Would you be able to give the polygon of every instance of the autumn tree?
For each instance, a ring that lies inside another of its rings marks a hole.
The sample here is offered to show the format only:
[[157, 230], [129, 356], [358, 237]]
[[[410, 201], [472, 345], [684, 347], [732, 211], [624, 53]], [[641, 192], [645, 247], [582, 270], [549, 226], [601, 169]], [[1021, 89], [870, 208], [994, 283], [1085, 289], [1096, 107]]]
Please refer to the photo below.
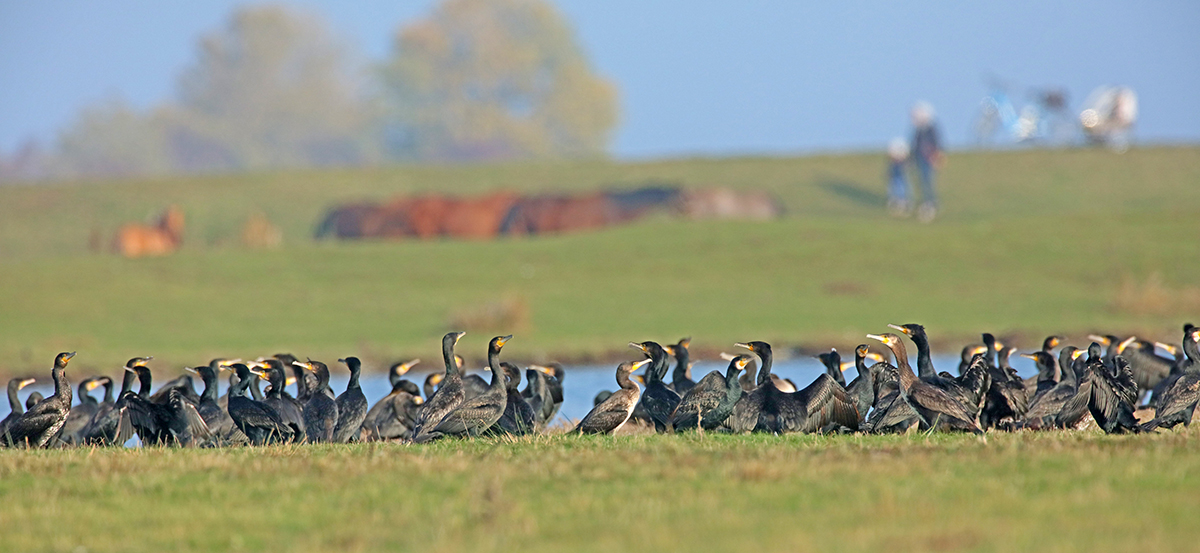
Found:
[[181, 165], [188, 168], [216, 165], [231, 168], [260, 168], [356, 164], [374, 158], [375, 146], [369, 131], [371, 113], [366, 109], [358, 86], [361, 80], [350, 72], [346, 52], [319, 18], [290, 11], [282, 6], [245, 7], [234, 13], [225, 27], [200, 39], [197, 60], [179, 78], [179, 107], [173, 114], [169, 138]]
[[448, 0], [438, 6], [431, 16], [398, 31], [392, 54], [381, 70], [383, 95], [387, 106], [391, 154], [406, 158], [444, 160], [467, 160], [602, 156], [618, 117], [615, 87], [594, 73], [563, 17], [543, 0]]

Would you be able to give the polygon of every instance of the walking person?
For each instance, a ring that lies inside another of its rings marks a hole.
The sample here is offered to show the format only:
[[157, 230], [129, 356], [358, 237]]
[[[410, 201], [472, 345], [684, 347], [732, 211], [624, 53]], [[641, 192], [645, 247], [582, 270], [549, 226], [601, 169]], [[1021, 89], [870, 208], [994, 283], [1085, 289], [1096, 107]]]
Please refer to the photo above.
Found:
[[909, 156], [909, 145], [903, 138], [895, 137], [888, 145], [888, 163], [887, 176], [889, 184], [887, 210], [893, 217], [904, 217], [909, 214], [910, 206], [908, 197], [909, 187], [905, 171]]
[[937, 202], [934, 187], [935, 171], [944, 164], [944, 157], [941, 146], [939, 133], [935, 123], [935, 116], [933, 108], [929, 103], [922, 101], [914, 105], [911, 111], [911, 117], [914, 128], [912, 143], [912, 158], [918, 168], [922, 199], [917, 211], [918, 220], [925, 223], [931, 222], [936, 216]]

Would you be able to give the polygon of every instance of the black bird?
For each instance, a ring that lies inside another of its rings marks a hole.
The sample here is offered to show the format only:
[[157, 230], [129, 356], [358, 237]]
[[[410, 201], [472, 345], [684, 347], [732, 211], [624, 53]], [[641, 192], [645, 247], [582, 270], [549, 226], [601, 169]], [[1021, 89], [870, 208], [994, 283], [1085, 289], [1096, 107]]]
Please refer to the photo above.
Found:
[[502, 362], [501, 366], [507, 379], [506, 388], [506, 406], [500, 419], [488, 431], [492, 433], [514, 435], [519, 436], [533, 433], [537, 425], [536, 416], [532, 408], [518, 390], [522, 372], [519, 368], [509, 362]]
[[626, 362], [619, 365], [616, 371], [616, 380], [620, 388], [594, 408], [584, 417], [573, 431], [588, 434], [612, 434], [619, 430], [629, 419], [635, 406], [639, 403], [640, 389], [638, 385], [630, 379], [630, 373], [651, 362], [650, 358], [635, 362]]
[[432, 373], [427, 376], [422, 387], [426, 401], [432, 399], [437, 390], [440, 386], [446, 375], [443, 371], [436, 373]]
[[356, 357], [347, 357], [338, 361], [347, 365], [351, 373], [346, 391], [337, 397], [336, 401], [338, 408], [338, 420], [334, 432], [334, 441], [338, 443], [348, 443], [352, 441], [358, 441], [362, 423], [365, 418], [368, 408], [368, 403], [359, 383], [361, 372], [361, 361]]
[[[928, 384], [918, 378], [908, 363], [906, 350], [900, 338], [894, 334], [887, 333], [880, 335], [867, 335], [867, 337], [878, 340], [891, 349], [896, 359], [898, 386], [901, 398], [909, 404], [918, 415], [923, 429], [962, 431], [983, 434], [982, 430], [975, 424], [971, 410], [952, 397], [943, 390]], [[967, 372], [971, 371], [973, 367], [969, 365]]]
[[218, 374], [226, 364], [224, 359], [212, 359], [208, 365], [186, 369], [199, 375], [204, 385], [197, 407], [198, 412], [209, 428], [215, 435], [226, 437], [234, 427], [233, 422], [225, 408], [220, 407], [218, 393]]
[[35, 448], [46, 448], [63, 427], [69, 414], [72, 398], [70, 383], [65, 374], [65, 369], [69, 360], [75, 356], [75, 352], [66, 352], [57, 354], [51, 374], [54, 382], [55, 394], [41, 401], [29, 409], [9, 425], [4, 435], [0, 436], [0, 445]]
[[[120, 436], [122, 426], [128, 428], [129, 425], [125, 408], [128, 403], [125, 398], [126, 394], [131, 392], [134, 382], [141, 379], [134, 371], [124, 370], [123, 375], [122, 386], [116, 402], [111, 405], [102, 405], [82, 433], [83, 444], [100, 446], [121, 445], [131, 436]], [[150, 381], [141, 381], [140, 392], [144, 397], [149, 397], [150, 387]], [[125, 366], [130, 368], [136, 362], [144, 362], [144, 358], [133, 358]]]
[[874, 400], [871, 411], [867, 417], [863, 428], [868, 434], [902, 434], [919, 427], [920, 418], [916, 411], [901, 396], [897, 367], [885, 362], [879, 362], [869, 367], [874, 383]]
[[1107, 433], [1123, 433], [1127, 431], [1138, 432], [1140, 428], [1134, 413], [1137, 397], [1137, 388], [1127, 361], [1121, 356], [1113, 356], [1113, 368], [1108, 368], [1096, 355], [1100, 349], [1099, 344], [1093, 343], [1089, 350], [1089, 357], [1085, 368], [1090, 374], [1092, 385], [1091, 399], [1088, 405], [1089, 411], [1099, 427]]
[[426, 401], [418, 414], [412, 433], [414, 442], [441, 423], [444, 418], [464, 401], [465, 395], [462, 379], [455, 357], [454, 348], [465, 332], [452, 332], [445, 334], [442, 340], [443, 357], [445, 366], [445, 373], [435, 394], [429, 395], [428, 386], [426, 392], [427, 396]]
[[252, 445], [258, 446], [293, 441], [295, 437], [293, 428], [284, 423], [278, 412], [265, 403], [247, 397], [247, 391], [256, 379], [247, 365], [241, 362], [232, 364], [232, 368], [238, 376], [238, 382], [229, 393], [228, 411], [236, 426], [249, 440]]
[[7, 387], [7, 394], [10, 407], [10, 413], [2, 420], [0, 420], [0, 437], [5, 436], [7, 427], [24, 413], [25, 409], [18, 397], [18, 392], [25, 387], [35, 382], [35, 379], [28, 379], [14, 378], [9, 381]]
[[108, 394], [111, 400], [111, 393], [112, 379], [106, 376], [95, 376], [81, 381], [77, 390], [79, 404], [71, 408], [70, 413], [60, 433], [60, 442], [70, 445], [78, 445], [82, 439], [82, 432], [100, 407], [100, 402], [88, 393], [96, 388], [105, 385], [110, 389]]
[[1129, 363], [1132, 374], [1140, 394], [1152, 391], [1158, 383], [1168, 376], [1176, 362], [1175, 358], [1169, 358], [1158, 355], [1155, 351], [1156, 347], [1154, 343], [1131, 336], [1120, 343], [1117, 348], [1117, 354], [1125, 358]]
[[1007, 359], [1012, 350], [1008, 348], [1004, 348], [1007, 353], [1002, 357], [1002, 362], [998, 363], [994, 361], [998, 355], [998, 342], [991, 333], [983, 333], [983, 341], [987, 348], [987, 373], [990, 380], [983, 409], [979, 413], [979, 423], [982, 428], [990, 428], [1002, 422], [1009, 423], [1023, 419], [1028, 409], [1028, 397], [1025, 390], [1024, 382], [1012, 368], [1008, 366]]
[[315, 374], [305, 369], [302, 364], [297, 366], [299, 359], [289, 353], [279, 353], [272, 356], [279, 361], [284, 368], [292, 371], [297, 391], [295, 399], [303, 405], [310, 399], [313, 392], [317, 387], [317, 378]]
[[610, 397], [614, 392], [607, 390], [603, 390], [594, 395], [593, 403], [593, 407], [600, 405], [604, 401]]
[[[1087, 407], [1091, 394], [1090, 380], [1080, 379], [1080, 374], [1073, 367], [1062, 372], [1061, 378], [1050, 389], [1041, 391], [1031, 403], [1024, 420], [1017, 428], [1039, 429], [1060, 428], [1072, 429], [1076, 427], [1087, 413]], [[1054, 364], [1053, 358], [1045, 350], [1026, 355], [1038, 362], [1040, 372], [1044, 364]], [[1062, 351], [1073, 361], [1084, 352], [1070, 345]]]
[[780, 391], [770, 373], [772, 355], [770, 345], [765, 342], [756, 341], [734, 345], [753, 351], [761, 361], [761, 368], [758, 376], [759, 386], [739, 400], [735, 406], [727, 424], [736, 432], [750, 431], [774, 433], [797, 432], [816, 432], [839, 428], [857, 429], [859, 417], [854, 401], [839, 384], [826, 374], [822, 374], [808, 386], [795, 392]]
[[27, 411], [32, 408], [46, 398], [39, 392], [35, 391], [30, 393], [27, 397], [25, 403], [25, 410]]
[[[1183, 374], [1192, 370], [1200, 370], [1200, 347], [1194, 333], [1197, 327], [1189, 323], [1184, 325], [1183, 330], [1182, 348], [1183, 358], [1180, 358], [1178, 353], [1174, 354], [1176, 358], [1176, 362], [1168, 376], [1156, 385], [1147, 404], [1155, 408], [1163, 396]], [[1168, 346], [1168, 350], [1172, 348]]]
[[499, 357], [502, 347], [511, 339], [511, 335], [494, 337], [489, 343], [488, 364], [492, 377], [488, 390], [478, 396], [466, 398], [443, 418], [437, 425], [428, 431], [424, 430], [413, 438], [415, 443], [422, 443], [446, 436], [456, 436], [477, 437], [491, 427], [502, 417], [507, 403], [506, 380], [504, 369], [500, 367]]
[[1039, 351], [1027, 354], [1021, 354], [1019, 356], [1032, 360], [1037, 370], [1037, 374], [1023, 380], [1026, 393], [1031, 410], [1034, 402], [1044, 394], [1055, 387], [1064, 378], [1054, 357], [1048, 350], [1044, 349]]
[[559, 411], [564, 400], [563, 391], [563, 383], [565, 375], [564, 369], [560, 363], [552, 362], [542, 366], [533, 366], [544, 374], [547, 388], [551, 396], [552, 402], [544, 423], [549, 423]]
[[842, 373], [842, 363], [840, 355], [836, 349], [832, 349], [828, 352], [819, 354], [815, 356], [822, 364], [826, 369], [826, 373], [837, 382], [844, 387], [846, 386], [845, 376]]
[[663, 381], [666, 374], [668, 353], [658, 343], [649, 341], [639, 343], [630, 341], [630, 346], [639, 349], [644, 352], [651, 361], [645, 373], [645, 390], [641, 395], [641, 402], [654, 425], [657, 432], [662, 433], [668, 431], [671, 416], [681, 399], [678, 394], [668, 388]]
[[185, 374], [162, 384], [148, 399], [152, 402], [166, 405], [169, 401], [169, 392], [173, 389], [178, 390], [184, 399], [194, 405], [199, 403], [199, 394], [196, 393], [193, 379], [191, 375]]
[[[484, 393], [488, 390], [489, 386], [488, 380], [485, 380], [480, 374], [467, 374], [462, 376], [465, 396], [466, 400], [472, 398]], [[489, 370], [485, 368], [484, 370]]]
[[304, 418], [304, 405], [286, 392], [286, 373], [281, 361], [275, 358], [268, 358], [256, 363], [262, 371], [262, 375], [268, 382], [270, 386], [262, 402], [273, 409], [279, 416], [281, 421], [292, 430], [292, 441], [299, 442], [307, 438], [307, 431]]
[[1198, 401], [1200, 403], [1200, 351], [1197, 346], [1200, 341], [1200, 328], [1193, 327], [1189, 324], [1185, 329], [1187, 333], [1183, 341], [1183, 349], [1186, 356], [1186, 362], [1177, 364], [1178, 368], [1167, 388], [1159, 395], [1155, 410], [1155, 418], [1141, 426], [1142, 431], [1151, 431], [1160, 427], [1171, 428], [1181, 423], [1189, 427]]
[[[187, 400], [183, 391], [177, 387], [170, 387], [162, 403], [151, 400], [146, 395], [127, 392], [121, 398], [124, 404], [121, 409], [124, 413], [120, 420], [123, 427], [118, 429], [117, 440], [123, 443], [130, 432], [124, 428], [126, 422], [129, 428], [136, 432], [143, 445], [180, 445], [187, 446], [204, 444], [211, 441], [212, 434], [193, 404]], [[151, 357], [130, 359], [125, 371], [136, 373], [144, 390], [150, 389], [151, 373], [146, 363]]]
[[393, 364], [389, 369], [389, 380], [392, 386], [390, 393], [379, 401], [367, 412], [362, 425], [363, 432], [362, 436], [365, 441], [378, 441], [410, 438], [417, 410], [424, 401], [416, 384], [403, 378], [420, 360], [414, 359], [407, 362]]
[[856, 377], [846, 386], [847, 393], [854, 399], [859, 416], [860, 428], [865, 422], [869, 411], [876, 401], [875, 374], [879, 371], [866, 365], [866, 360], [872, 360], [877, 364], [884, 361], [883, 357], [869, 351], [867, 344], [861, 344], [855, 348], [855, 359], [854, 363], [857, 373]]
[[311, 360], [307, 362], [297, 362], [303, 368], [316, 374], [317, 378], [316, 388], [310, 389], [310, 396], [303, 409], [304, 424], [307, 440], [312, 443], [331, 442], [334, 438], [334, 432], [339, 417], [338, 406], [331, 392], [326, 392], [329, 388], [329, 373], [328, 368], [324, 363]]
[[917, 373], [919, 378], [926, 383], [941, 389], [972, 412], [972, 421], [984, 405], [989, 376], [984, 368], [976, 366], [975, 370], [970, 370], [971, 364], [961, 370], [958, 378], [939, 375], [933, 366], [931, 350], [925, 328], [919, 324], [912, 323], [903, 325], [888, 324], [888, 326], [907, 335], [917, 347]]
[[671, 419], [671, 424], [676, 432], [700, 428], [712, 431], [722, 425], [732, 412], [734, 406], [742, 396], [743, 391], [737, 379], [738, 373], [745, 370], [746, 365], [753, 359], [750, 355], [739, 355], [732, 358], [724, 375], [717, 371], [710, 372], [684, 394]]
[[697, 384], [692, 379], [691, 374], [690, 353], [688, 349], [691, 339], [690, 337], [686, 337], [679, 340], [676, 344], [672, 345], [664, 346], [664, 349], [675, 358], [676, 363], [672, 371], [672, 381], [671, 388], [681, 397]]
[[555, 410], [553, 396], [548, 384], [547, 374], [548, 368], [534, 365], [526, 370], [527, 387], [522, 391], [522, 396], [533, 409], [538, 426], [542, 427], [551, 421]]

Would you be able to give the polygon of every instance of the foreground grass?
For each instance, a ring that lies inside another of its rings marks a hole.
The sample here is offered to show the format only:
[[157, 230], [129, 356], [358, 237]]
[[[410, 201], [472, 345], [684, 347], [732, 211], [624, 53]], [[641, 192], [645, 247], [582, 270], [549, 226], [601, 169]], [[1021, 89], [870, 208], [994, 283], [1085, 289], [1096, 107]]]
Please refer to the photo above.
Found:
[[[693, 337], [699, 349], [753, 338], [816, 347], [851, 346], [889, 322], [922, 321], [945, 350], [984, 331], [1024, 335], [1023, 348], [1052, 332], [1076, 336], [1095, 330], [1119, 330], [1175, 342], [1180, 324], [1200, 312], [1200, 260], [1193, 237], [1200, 236], [1200, 148], [1153, 148], [1118, 156], [1101, 150], [956, 154], [940, 177], [944, 215], [927, 226], [884, 218], [880, 155], [856, 155], [782, 159], [680, 160], [637, 164], [583, 163], [319, 172], [0, 188], [0, 373], [43, 374], [55, 352], [78, 349], [77, 367], [106, 369], [134, 355], [153, 355], [166, 365], [194, 364], [218, 355], [253, 356], [285, 349], [329, 360], [352, 353], [367, 359], [369, 369], [398, 356], [437, 360], [438, 340], [453, 316], [499, 300], [514, 302], [528, 313], [522, 326], [473, 329], [462, 350], [478, 359], [491, 332], [518, 335], [505, 352], [527, 359], [565, 353], [576, 358], [619, 350], [631, 339]], [[333, 203], [416, 191], [575, 190], [653, 182], [772, 190], [788, 204], [788, 218], [764, 223], [658, 220], [596, 233], [481, 242], [413, 242], [313, 243], [308, 237], [322, 209]], [[138, 220], [174, 201], [189, 214], [188, 240], [183, 251], [169, 258], [130, 260], [85, 251], [90, 231], [107, 236], [121, 221]], [[235, 245], [239, 223], [254, 211], [264, 212], [284, 230], [285, 247], [270, 251], [247, 250]]]
[[426, 447], [391, 445], [314, 446], [201, 451], [153, 450], [0, 452], [0, 551], [71, 550], [81, 545], [92, 551], [217, 550], [319, 551], [408, 550], [534, 551], [705, 550], [751, 551], [896, 550], [1180, 551], [1194, 549], [1200, 532], [1193, 519], [1200, 504], [1200, 440], [1187, 431], [1150, 436], [1109, 437], [1094, 433], [990, 435], [986, 443], [967, 436], [854, 437], [840, 436], [542, 437], [518, 441], [445, 442]]

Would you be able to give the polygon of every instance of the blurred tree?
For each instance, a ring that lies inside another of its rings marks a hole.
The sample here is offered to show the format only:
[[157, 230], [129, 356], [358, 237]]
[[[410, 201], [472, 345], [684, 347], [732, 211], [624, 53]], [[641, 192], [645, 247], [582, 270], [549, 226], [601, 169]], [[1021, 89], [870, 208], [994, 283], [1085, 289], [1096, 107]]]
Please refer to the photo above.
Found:
[[165, 173], [171, 171], [171, 160], [165, 139], [162, 122], [155, 115], [139, 113], [118, 98], [99, 105], [84, 109], [70, 127], [59, 135], [56, 160], [51, 172], [55, 174], [113, 177]]
[[178, 164], [184, 169], [258, 168], [360, 164], [375, 159], [377, 149], [369, 131], [371, 116], [359, 90], [359, 80], [350, 71], [345, 51], [319, 18], [293, 12], [281, 6], [257, 6], [238, 9], [223, 29], [201, 38], [197, 61], [183, 73], [179, 81], [180, 108], [171, 113], [168, 136]]
[[540, 0], [448, 0], [437, 7], [431, 17], [398, 31], [392, 56], [381, 69], [384, 101], [389, 108], [389, 152], [398, 158], [461, 160], [602, 156], [618, 117], [615, 87], [593, 73], [564, 18], [551, 6]]

